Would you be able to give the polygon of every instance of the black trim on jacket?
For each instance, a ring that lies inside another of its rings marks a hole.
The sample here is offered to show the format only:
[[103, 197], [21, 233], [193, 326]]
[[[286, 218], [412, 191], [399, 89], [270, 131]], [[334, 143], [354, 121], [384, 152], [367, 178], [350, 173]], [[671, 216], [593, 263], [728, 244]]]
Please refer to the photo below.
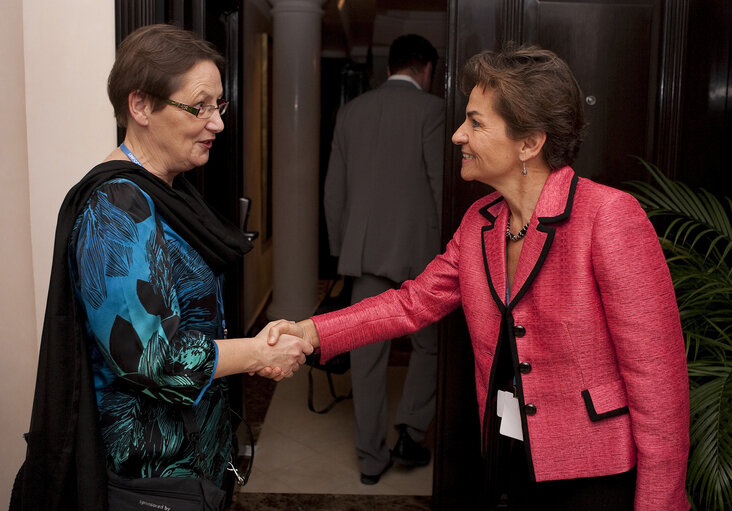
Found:
[[581, 394], [583, 398], [591, 421], [595, 422], [629, 413], [629, 408], [627, 405], [623, 407], [612, 410], [602, 413], [597, 413], [591, 396], [589, 390], [583, 390]]

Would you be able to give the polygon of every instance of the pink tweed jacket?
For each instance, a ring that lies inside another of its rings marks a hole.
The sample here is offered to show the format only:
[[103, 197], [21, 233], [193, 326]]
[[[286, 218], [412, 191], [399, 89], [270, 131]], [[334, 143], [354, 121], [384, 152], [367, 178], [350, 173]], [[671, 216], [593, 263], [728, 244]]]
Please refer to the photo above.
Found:
[[501, 328], [506, 330], [513, 356], [528, 461], [536, 481], [599, 476], [623, 472], [637, 466], [635, 510], [687, 510], [685, 478], [689, 444], [689, 393], [684, 344], [670, 275], [653, 228], [637, 201], [626, 193], [577, 177], [569, 166], [550, 174], [529, 224], [514, 279], [511, 300], [506, 304], [505, 233], [509, 208], [496, 192], [472, 204], [443, 254], [434, 259], [420, 276], [404, 285], [340, 311], [314, 317], [324, 359], [365, 344], [404, 335], [442, 318], [462, 304], [474, 349], [477, 398], [481, 417], [496, 411], [485, 407], [494, 392], [491, 371]]

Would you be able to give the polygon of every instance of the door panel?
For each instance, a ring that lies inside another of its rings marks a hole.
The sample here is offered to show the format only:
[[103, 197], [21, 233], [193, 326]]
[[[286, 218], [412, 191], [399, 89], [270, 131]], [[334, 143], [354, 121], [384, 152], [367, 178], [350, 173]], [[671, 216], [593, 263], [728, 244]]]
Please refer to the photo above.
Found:
[[[185, 175], [202, 194], [210, 206], [234, 223], [238, 222], [238, 200], [241, 195], [241, 146], [239, 142], [241, 130], [241, 107], [239, 99], [240, 67], [240, 19], [236, 0], [229, 0], [206, 3], [207, 0], [154, 2], [133, 0], [115, 0], [116, 43], [117, 47], [123, 39], [137, 28], [156, 23], [169, 23], [193, 32], [198, 36], [213, 43], [225, 58], [226, 63], [222, 79], [224, 95], [231, 102], [224, 118], [226, 129], [217, 136], [209, 161], [204, 167], [189, 171]], [[227, 326], [231, 337], [244, 335], [241, 318], [243, 277], [240, 265], [235, 265], [227, 273], [227, 284], [225, 288], [224, 304], [227, 315]], [[124, 139], [124, 129], [118, 129], [118, 144]]]
[[578, 174], [616, 187], [635, 176], [637, 165], [630, 155], [653, 159], [654, 106], [656, 102], [658, 18], [659, 9], [656, 1], [637, 3], [595, 2], [591, 3], [570, 1], [548, 2], [533, 1], [526, 8], [524, 31], [525, 41], [535, 43], [556, 53], [567, 62], [574, 73], [584, 94], [587, 129], [582, 147], [574, 167]]
[[[450, 143], [449, 134], [462, 122], [467, 99], [458, 89], [459, 71], [469, 57], [481, 50], [494, 50], [507, 41], [538, 44], [554, 51], [567, 61], [575, 73], [586, 98], [586, 117], [589, 127], [575, 167], [579, 174], [616, 187], [631, 179], [647, 179], [646, 171], [629, 155], [637, 155], [656, 163], [668, 175], [675, 176], [680, 142], [682, 78], [689, 0], [565, 0], [553, 1], [527, 0], [451, 0], [449, 4], [446, 101], [448, 138], [446, 142], [443, 214], [443, 242], [449, 240], [470, 204], [489, 191], [485, 186], [460, 180], [460, 151]], [[458, 311], [441, 323], [434, 500], [434, 509], [487, 509], [483, 481], [483, 464], [479, 456], [479, 435], [472, 350], [462, 314]]]
[[[130, 0], [115, 0], [116, 40], [117, 47], [123, 39], [137, 28], [156, 23], [169, 23], [193, 32], [202, 38], [212, 42], [223, 55], [226, 63], [222, 79], [224, 96], [231, 102], [224, 118], [225, 130], [218, 135], [209, 160], [204, 167], [189, 171], [185, 175], [203, 195], [209, 205], [233, 223], [237, 224], [242, 186], [241, 168], [242, 154], [240, 140], [242, 114], [239, 90], [241, 81], [240, 54], [240, 19], [237, 0], [220, 0], [216, 2], [171, 0], [166, 2]], [[244, 277], [242, 264], [235, 264], [227, 271], [223, 298], [229, 337], [239, 337], [244, 335], [242, 317]], [[231, 376], [230, 381], [231, 408], [241, 417], [243, 411], [240, 376]], [[118, 128], [118, 144], [124, 140], [124, 130]]]
[[[482, 509], [482, 462], [480, 456], [480, 430], [476, 397], [472, 349], [463, 314], [461, 308], [440, 322], [435, 455], [435, 467], [433, 483], [433, 509]], [[491, 3], [483, 1], [461, 2], [454, 0], [448, 4], [448, 44], [446, 62], [446, 122], [445, 171], [443, 187], [443, 246], [448, 242], [470, 204], [490, 191], [487, 186], [476, 182], [467, 183], [460, 178], [460, 150], [450, 142], [451, 134], [464, 120], [467, 97], [459, 91], [459, 70], [469, 57], [481, 50], [494, 47], [496, 38], [497, 13]]]

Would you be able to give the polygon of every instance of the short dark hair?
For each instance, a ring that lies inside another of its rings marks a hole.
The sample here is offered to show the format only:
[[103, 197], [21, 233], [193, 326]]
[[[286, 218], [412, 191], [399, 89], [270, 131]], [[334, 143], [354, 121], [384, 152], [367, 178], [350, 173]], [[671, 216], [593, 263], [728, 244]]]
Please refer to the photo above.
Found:
[[421, 72], [428, 63], [432, 63], [433, 73], [438, 59], [437, 51], [430, 42], [421, 36], [414, 34], [401, 35], [393, 41], [390, 47], [388, 59], [389, 72], [393, 74], [399, 71], [410, 69], [415, 72]]
[[225, 60], [212, 44], [199, 38], [191, 32], [166, 24], [156, 24], [142, 27], [133, 32], [123, 40], [117, 52], [115, 62], [109, 75], [107, 87], [108, 95], [113, 106], [118, 126], [127, 127], [128, 97], [131, 92], [138, 90], [152, 98], [154, 111], [165, 106], [164, 100], [181, 87], [181, 77], [200, 61], [212, 61], [222, 72]]
[[531, 45], [520, 46], [510, 43], [501, 51], [484, 51], [470, 58], [463, 68], [460, 87], [463, 93], [469, 95], [475, 86], [495, 92], [494, 109], [506, 121], [508, 137], [516, 138], [535, 130], [545, 132], [547, 137], [542, 152], [545, 160], [552, 171], [574, 163], [580, 148], [585, 128], [583, 100], [581, 90], [569, 66], [553, 52]]

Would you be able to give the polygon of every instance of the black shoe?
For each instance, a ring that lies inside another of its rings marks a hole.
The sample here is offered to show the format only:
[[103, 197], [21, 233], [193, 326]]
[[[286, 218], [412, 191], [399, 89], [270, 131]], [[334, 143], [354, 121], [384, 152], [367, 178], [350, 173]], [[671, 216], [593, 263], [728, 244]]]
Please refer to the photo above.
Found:
[[407, 467], [424, 466], [430, 463], [431, 453], [428, 448], [422, 446], [411, 438], [408, 433], [405, 425], [399, 425], [399, 438], [392, 451], [392, 460], [398, 464]]
[[362, 484], [367, 485], [374, 485], [378, 483], [382, 475], [392, 466], [392, 462], [390, 461], [385, 467], [379, 474], [373, 475], [368, 475], [361, 472], [360, 480]]

